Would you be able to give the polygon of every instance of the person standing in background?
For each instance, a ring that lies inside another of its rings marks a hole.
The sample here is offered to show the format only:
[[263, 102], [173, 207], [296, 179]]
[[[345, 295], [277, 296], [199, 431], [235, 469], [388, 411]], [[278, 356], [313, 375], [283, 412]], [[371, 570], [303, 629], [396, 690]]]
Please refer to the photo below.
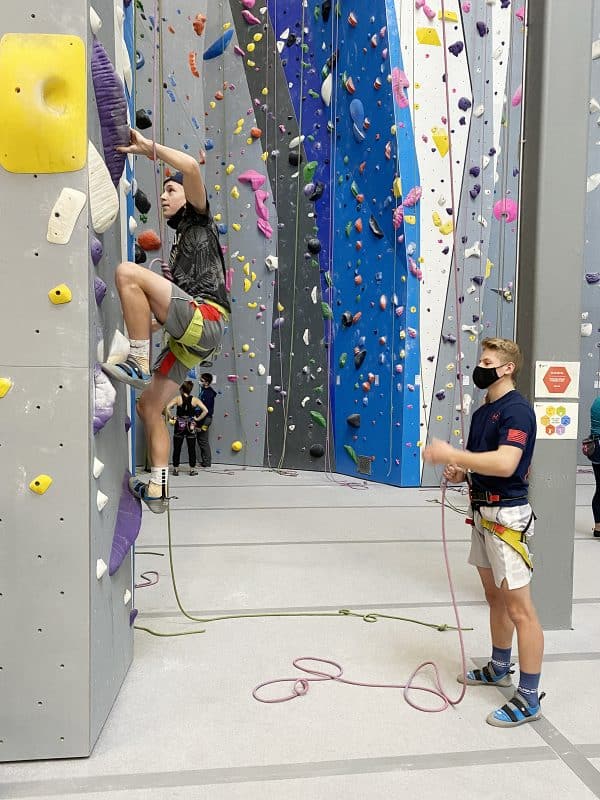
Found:
[[597, 396], [590, 409], [590, 438], [597, 437], [595, 451], [590, 459], [592, 463], [596, 486], [594, 495], [592, 499], [592, 509], [594, 520], [593, 536], [600, 539], [600, 396]]
[[206, 372], [200, 375], [200, 391], [199, 398], [201, 403], [207, 410], [206, 416], [197, 424], [197, 439], [200, 457], [200, 464], [203, 468], [207, 468], [211, 467], [212, 461], [212, 455], [209, 440], [209, 431], [212, 421], [214, 413], [214, 405], [216, 392], [212, 387], [213, 378], [212, 374]]

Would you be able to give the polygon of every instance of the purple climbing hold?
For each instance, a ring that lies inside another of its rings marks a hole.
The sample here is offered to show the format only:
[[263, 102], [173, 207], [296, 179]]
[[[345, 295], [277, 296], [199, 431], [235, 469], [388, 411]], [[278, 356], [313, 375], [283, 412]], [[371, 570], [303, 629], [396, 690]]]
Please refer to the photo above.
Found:
[[470, 168], [469, 173], [470, 175], [474, 177], [478, 177], [481, 171], [479, 166], [474, 166]]
[[140, 500], [133, 495], [129, 488], [130, 473], [126, 470], [122, 483], [121, 496], [117, 513], [109, 564], [109, 575], [113, 576], [119, 568], [138, 536], [141, 525], [142, 512]]
[[449, 52], [457, 58], [464, 49], [464, 44], [462, 41], [458, 41], [448, 47]]
[[483, 37], [489, 33], [489, 29], [485, 22], [481, 21], [477, 21], [476, 24], [477, 30], [481, 38], [482, 37]]
[[99, 239], [94, 236], [92, 236], [90, 243], [90, 248], [92, 261], [95, 267], [97, 266], [101, 259], [103, 254], [103, 247], [102, 243]]
[[587, 283], [591, 285], [600, 282], [600, 273], [596, 272], [597, 273], [586, 273], [585, 278]]
[[138, 615], [138, 609], [133, 609], [131, 610], [130, 615], [130, 626], [132, 626], [136, 619]]
[[102, 44], [94, 36], [93, 40], [91, 70], [100, 123], [105, 163], [110, 173], [113, 184], [117, 185], [122, 175], [126, 159], [126, 154], [117, 151], [116, 147], [130, 144], [130, 129], [128, 119], [128, 108], [123, 84]]
[[440, 401], [444, 400], [446, 395], [444, 390], [441, 390], [435, 393], [436, 400], [437, 399]]
[[126, 434], [127, 433], [128, 433], [131, 428], [132, 423], [131, 419], [128, 414], [127, 416], [126, 414], [124, 425]]
[[448, 343], [452, 344], [456, 343], [457, 339], [455, 338], [457, 337], [452, 334], [442, 334], [442, 340], [444, 343]]
[[458, 102], [458, 107], [463, 111], [467, 111], [472, 105], [471, 101], [469, 99], [465, 97], [461, 97]]
[[476, 275], [471, 278], [472, 282], [479, 286], [483, 284], [484, 280], [484, 276], [480, 275]]
[[283, 317], [279, 317], [274, 320], [273, 323], [272, 327], [275, 328], [279, 328], [283, 324], [285, 320]]
[[472, 199], [476, 199], [476, 197], [480, 194], [481, 190], [481, 185], [479, 184], [474, 184], [474, 186], [470, 189], [469, 193]]
[[100, 306], [106, 294], [107, 288], [107, 284], [99, 277], [95, 275], [94, 282], [94, 287], [96, 302], [98, 306]]

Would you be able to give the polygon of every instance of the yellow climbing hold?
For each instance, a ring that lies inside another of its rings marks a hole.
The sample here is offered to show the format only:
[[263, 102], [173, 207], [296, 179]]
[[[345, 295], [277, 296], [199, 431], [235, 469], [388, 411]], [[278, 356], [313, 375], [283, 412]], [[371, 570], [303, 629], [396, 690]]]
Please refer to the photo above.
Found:
[[232, 228], [237, 232], [239, 232], [241, 229], [241, 225], [238, 223], [232, 223]]
[[254, 281], [256, 280], [257, 276], [255, 272], [252, 272], [251, 275], [251, 280]]
[[261, 157], [264, 163], [266, 161], [268, 157], [268, 153], [266, 150], [262, 155]]
[[437, 415], [436, 418], [437, 421], [440, 422], [443, 420], [443, 416], [441, 415]]
[[214, 215], [214, 220], [218, 222], [220, 222], [222, 218], [222, 214], [220, 212]]
[[223, 24], [223, 30], [226, 31], [231, 27], [232, 23], [231, 22], [227, 22]]
[[277, 310], [280, 312], [284, 311], [285, 309], [283, 305], [279, 302], [278, 302], [277, 306]]
[[441, 156], [443, 157], [447, 155], [449, 148], [449, 141], [447, 129], [438, 127], [434, 127], [432, 130], [432, 138]]
[[454, 229], [452, 220], [448, 220], [448, 221], [440, 226], [439, 229], [440, 234], [445, 235], [452, 233]]
[[238, 441], [234, 441], [231, 445], [231, 450], [234, 452], [239, 452], [243, 449], [243, 445], [241, 441], [237, 440]]
[[395, 124], [393, 124], [390, 129], [390, 134], [393, 136], [395, 136], [397, 132], [397, 128]]
[[458, 16], [456, 12], [449, 10], [445, 10], [443, 14], [442, 11], [438, 11], [438, 19], [453, 22], [458, 22]]
[[404, 216], [404, 220], [405, 224], [414, 225], [416, 224], [416, 217], [415, 215], [405, 214]]
[[393, 193], [395, 198], [400, 198], [402, 195], [402, 183], [400, 177], [396, 177], [393, 182]]
[[262, 40], [263, 36], [263, 34], [261, 33], [255, 33], [253, 37], [254, 42], [259, 42]]
[[12, 379], [8, 378], [0, 378], [0, 398], [3, 398], [9, 392], [13, 385]]
[[494, 263], [489, 260], [491, 259], [487, 259], [485, 270], [485, 277], [486, 279], [490, 277], [491, 271], [494, 265], [492, 264]]
[[416, 33], [417, 41], [421, 44], [433, 46], [441, 46], [440, 38], [435, 28], [427, 27], [416, 28]]
[[252, 68], [256, 66], [256, 62], [253, 61], [249, 59], [247, 59], [247, 65]]
[[258, 305], [256, 301], [252, 301], [254, 302], [249, 302], [247, 303], [247, 307], [250, 309], [256, 309]]
[[217, 184], [215, 184], [214, 188], [216, 192], [220, 192], [221, 188], [221, 185]]
[[243, 271], [245, 275], [250, 276], [250, 266], [249, 262], [246, 262], [243, 267]]
[[216, 108], [216, 101], [212, 100], [211, 100], [209, 104], [211, 109], [215, 110], [214, 109]]
[[235, 167], [235, 165], [233, 164], [229, 164], [226, 168], [226, 174], [229, 175], [234, 171]]
[[243, 352], [247, 352], [250, 350], [250, 346], [246, 343], [242, 345], [242, 350]]
[[246, 48], [248, 52], [252, 52], [254, 51], [256, 46], [254, 43], [250, 42], [247, 46]]
[[253, 358], [252, 359], [256, 357], [256, 354], [253, 352], [249, 352], [249, 358]]
[[49, 300], [56, 305], [68, 303], [72, 301], [72, 292], [66, 284], [60, 284], [51, 289], [48, 294]]
[[244, 292], [248, 292], [252, 286], [252, 283], [250, 279], [249, 278], [245, 278], [244, 281]]
[[245, 260], [245, 256], [241, 254], [238, 254], [236, 257], [239, 262], [243, 262]]
[[272, 413], [274, 410], [275, 409], [271, 406], [267, 407], [267, 409], [268, 413]]
[[268, 87], [264, 87], [261, 91], [261, 93], [263, 96], [267, 96], [269, 94], [269, 90]]
[[30, 482], [29, 489], [33, 492], [40, 495], [44, 494], [48, 489], [52, 483], [52, 478], [49, 476], [44, 474], [40, 474]]
[[238, 189], [236, 185], [231, 189], [230, 194], [230, 196], [234, 199], [239, 199], [240, 194]]
[[439, 228], [441, 225], [441, 218], [438, 212], [434, 211], [432, 215], [432, 219], [434, 226]]

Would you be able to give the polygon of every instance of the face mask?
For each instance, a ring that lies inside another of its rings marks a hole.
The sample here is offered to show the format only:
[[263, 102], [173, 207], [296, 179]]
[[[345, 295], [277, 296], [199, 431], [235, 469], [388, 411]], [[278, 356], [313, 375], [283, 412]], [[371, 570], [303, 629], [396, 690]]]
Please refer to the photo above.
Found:
[[495, 367], [487, 367], [476, 366], [473, 371], [473, 381], [476, 387], [482, 390], [486, 390], [493, 384], [502, 377], [498, 375]]

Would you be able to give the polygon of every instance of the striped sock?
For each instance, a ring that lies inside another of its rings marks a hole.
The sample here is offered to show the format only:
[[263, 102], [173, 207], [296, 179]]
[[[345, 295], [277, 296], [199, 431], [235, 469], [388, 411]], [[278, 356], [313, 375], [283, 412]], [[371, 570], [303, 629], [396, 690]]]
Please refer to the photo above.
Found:
[[531, 707], [539, 706], [538, 688], [540, 677], [540, 673], [534, 674], [521, 671], [520, 674], [518, 689], [519, 694], [524, 698]]
[[491, 660], [492, 665], [495, 673], [498, 677], [502, 677], [508, 673], [511, 665], [511, 648], [499, 648], [493, 645]]
[[167, 490], [168, 474], [168, 467], [153, 467], [151, 469], [151, 473], [150, 482], [148, 488], [148, 496], [153, 497], [166, 497], [168, 492]]

